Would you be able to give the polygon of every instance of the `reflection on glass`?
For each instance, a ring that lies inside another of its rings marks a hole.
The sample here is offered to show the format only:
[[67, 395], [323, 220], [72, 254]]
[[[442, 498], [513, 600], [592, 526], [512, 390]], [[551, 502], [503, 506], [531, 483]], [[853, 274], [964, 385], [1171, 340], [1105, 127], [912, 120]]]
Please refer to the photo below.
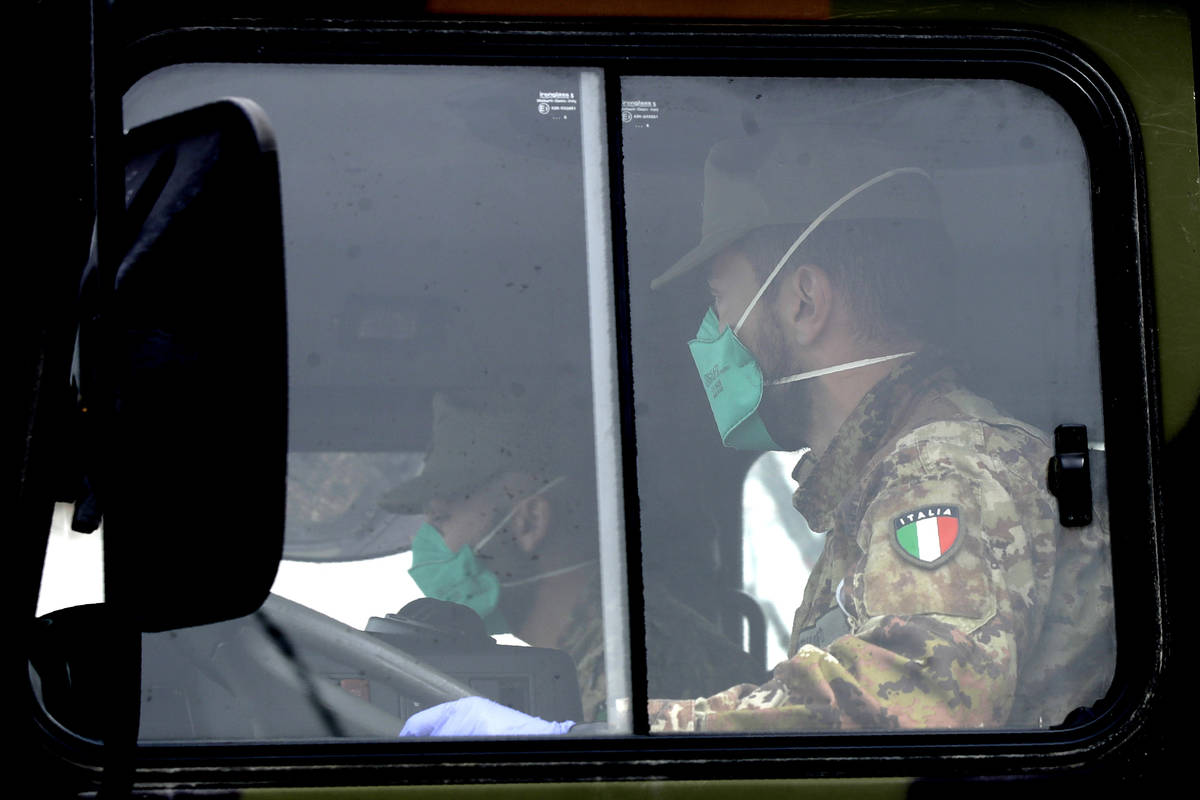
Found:
[[[747, 612], [730, 590], [752, 587], [768, 629], [789, 628], [785, 652], [767, 679], [752, 673], [706, 696], [650, 693], [651, 731], [784, 732], [844, 729], [1048, 727], [1103, 699], [1114, 668], [1111, 574], [1103, 495], [1094, 525], [1064, 531], [1044, 477], [1053, 442], [1045, 432], [1066, 421], [1102, 430], [1096, 344], [1086, 154], [1066, 112], [1034, 89], [1007, 82], [628, 77], [622, 80], [624, 157], [645, 584], [691, 592], [724, 627]], [[825, 539], [815, 563], [797, 546], [814, 544], [808, 525]], [[745, 472], [758, 452], [801, 450], [803, 456], [776, 454]], [[650, 662], [649, 684], [667, 682]], [[697, 658], [713, 649], [697, 641]]]

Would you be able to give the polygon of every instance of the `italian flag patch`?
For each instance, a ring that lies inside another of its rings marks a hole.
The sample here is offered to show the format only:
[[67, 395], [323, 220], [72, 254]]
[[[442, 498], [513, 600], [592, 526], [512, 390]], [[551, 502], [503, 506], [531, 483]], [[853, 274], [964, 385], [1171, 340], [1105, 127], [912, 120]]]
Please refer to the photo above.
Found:
[[907, 560], [922, 567], [933, 568], [944, 562], [952, 552], [959, 539], [960, 528], [958, 506], [933, 505], [908, 512], [894, 519], [895, 533], [895, 542], [902, 556]]

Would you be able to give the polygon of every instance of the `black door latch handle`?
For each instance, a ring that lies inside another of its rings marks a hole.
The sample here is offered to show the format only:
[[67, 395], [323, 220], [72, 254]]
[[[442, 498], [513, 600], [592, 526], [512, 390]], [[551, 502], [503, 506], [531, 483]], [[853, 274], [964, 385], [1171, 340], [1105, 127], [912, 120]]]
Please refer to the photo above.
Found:
[[1049, 461], [1047, 477], [1048, 490], [1058, 499], [1060, 524], [1069, 527], [1081, 527], [1092, 523], [1092, 491], [1086, 426], [1077, 424], [1066, 424], [1057, 426], [1054, 431], [1055, 455]]

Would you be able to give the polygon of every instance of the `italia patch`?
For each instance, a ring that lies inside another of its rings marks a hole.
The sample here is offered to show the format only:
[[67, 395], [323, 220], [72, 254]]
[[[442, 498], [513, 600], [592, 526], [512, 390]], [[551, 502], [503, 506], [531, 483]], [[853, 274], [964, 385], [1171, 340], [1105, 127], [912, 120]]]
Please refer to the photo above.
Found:
[[895, 534], [893, 540], [901, 556], [906, 560], [924, 568], [932, 569], [947, 561], [954, 552], [961, 538], [959, 510], [957, 506], [941, 505], [932, 505], [907, 512], [894, 519]]

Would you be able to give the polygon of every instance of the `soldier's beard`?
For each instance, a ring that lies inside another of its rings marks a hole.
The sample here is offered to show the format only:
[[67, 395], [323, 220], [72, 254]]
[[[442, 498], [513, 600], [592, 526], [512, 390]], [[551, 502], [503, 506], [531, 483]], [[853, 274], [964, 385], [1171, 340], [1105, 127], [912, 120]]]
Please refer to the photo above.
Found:
[[[536, 583], [519, 586], [502, 588], [498, 605], [505, 618], [509, 623], [512, 633], [517, 634], [525, 625], [532, 613], [537, 596]], [[544, 645], [545, 643], [527, 642], [534, 645]]]
[[[811, 446], [812, 397], [810, 382], [799, 381], [785, 384], [765, 386], [759, 409], [760, 416], [775, 442], [789, 452]], [[781, 325], [773, 318], [768, 318], [768, 322], [761, 330], [756, 354], [766, 382], [801, 371], [793, 362], [787, 339]]]
[[531, 614], [538, 592], [539, 582], [535, 581], [515, 586], [504, 586], [505, 583], [524, 580], [534, 576], [545, 570], [538, 555], [528, 553], [518, 544], [512, 531], [507, 527], [497, 533], [494, 539], [477, 556], [497, 577], [501, 583], [498, 605], [513, 634], [521, 629]]

